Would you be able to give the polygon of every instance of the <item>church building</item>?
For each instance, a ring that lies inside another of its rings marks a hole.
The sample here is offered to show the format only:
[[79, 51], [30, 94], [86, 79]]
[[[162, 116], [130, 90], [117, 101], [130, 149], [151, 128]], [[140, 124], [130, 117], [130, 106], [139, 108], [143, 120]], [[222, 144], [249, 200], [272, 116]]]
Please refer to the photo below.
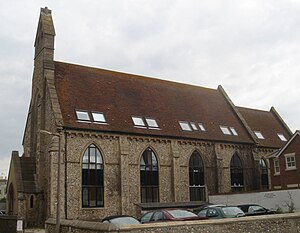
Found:
[[148, 77], [79, 65], [54, 60], [55, 31], [51, 11], [47, 7], [41, 9], [35, 40], [35, 49], [31, 100], [28, 112], [23, 141], [23, 153], [13, 151], [11, 161], [7, 189], [7, 213], [17, 215], [25, 220], [27, 226], [43, 224], [48, 218], [56, 218], [58, 212], [61, 219], [99, 220], [109, 215], [125, 214], [139, 216], [146, 204], [161, 205], [168, 203], [195, 203], [208, 200], [211, 194], [251, 191], [271, 188], [270, 167], [267, 157], [280, 149], [293, 134], [273, 107], [269, 111], [265, 111], [235, 106], [221, 85], [214, 89], [174, 82]]

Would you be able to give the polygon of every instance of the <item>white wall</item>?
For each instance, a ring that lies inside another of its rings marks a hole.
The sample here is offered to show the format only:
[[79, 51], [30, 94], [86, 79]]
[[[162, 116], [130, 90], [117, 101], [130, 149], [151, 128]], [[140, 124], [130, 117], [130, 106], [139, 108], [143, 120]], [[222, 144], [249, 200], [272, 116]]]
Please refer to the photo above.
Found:
[[209, 196], [209, 202], [215, 204], [237, 205], [240, 204], [259, 204], [269, 209], [274, 210], [281, 208], [283, 212], [289, 212], [288, 204], [289, 205], [294, 202], [295, 208], [294, 212], [300, 212], [300, 189], [294, 189], [290, 190], [283, 190], [263, 192], [250, 193], [236, 194], [212, 195]]

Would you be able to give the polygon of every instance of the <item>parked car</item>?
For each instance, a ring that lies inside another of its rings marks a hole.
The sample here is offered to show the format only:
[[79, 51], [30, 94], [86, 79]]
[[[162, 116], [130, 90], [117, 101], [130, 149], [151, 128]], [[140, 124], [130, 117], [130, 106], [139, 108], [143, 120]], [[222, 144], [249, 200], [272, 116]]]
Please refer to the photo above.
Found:
[[184, 221], [195, 220], [199, 220], [208, 219], [205, 217], [200, 217], [190, 211], [181, 209], [161, 209], [163, 210], [158, 210], [149, 212], [143, 215], [140, 220], [142, 224], [143, 223], [155, 222], [168, 221]]
[[128, 225], [137, 224], [141, 224], [136, 218], [131, 216], [125, 215], [118, 215], [114, 216], [111, 216], [107, 217], [102, 220], [103, 223], [110, 223], [117, 227], [125, 226]]
[[232, 218], [245, 216], [245, 214], [241, 209], [236, 206], [215, 205], [209, 205], [211, 206], [206, 206], [201, 209], [199, 209], [195, 211], [198, 216], [203, 217], [219, 219], [220, 218]]
[[246, 204], [242, 205], [238, 205], [239, 208], [244, 212], [246, 216], [263, 215], [270, 214], [274, 214], [275, 212], [264, 207], [260, 205], [256, 204]]

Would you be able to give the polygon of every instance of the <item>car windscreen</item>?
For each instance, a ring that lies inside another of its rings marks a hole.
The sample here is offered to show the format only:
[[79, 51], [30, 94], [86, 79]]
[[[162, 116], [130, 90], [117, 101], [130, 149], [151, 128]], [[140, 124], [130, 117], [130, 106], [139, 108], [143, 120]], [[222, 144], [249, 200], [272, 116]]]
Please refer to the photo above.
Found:
[[193, 217], [197, 217], [197, 215], [189, 211], [183, 210], [170, 210], [168, 211], [171, 216], [175, 218], [180, 218]]

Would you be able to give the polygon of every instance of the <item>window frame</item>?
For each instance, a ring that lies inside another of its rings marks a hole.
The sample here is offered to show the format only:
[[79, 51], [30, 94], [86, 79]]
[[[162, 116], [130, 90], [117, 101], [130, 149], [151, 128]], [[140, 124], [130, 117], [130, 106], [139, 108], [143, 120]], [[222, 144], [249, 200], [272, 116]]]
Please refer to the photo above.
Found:
[[287, 140], [283, 133], [277, 133], [277, 135], [282, 142], [287, 142]]
[[220, 129], [224, 135], [232, 135], [232, 133], [229, 127], [228, 126], [220, 125], [219, 126]]
[[159, 202], [160, 199], [159, 194], [159, 167], [157, 157], [153, 150], [149, 147], [143, 152], [143, 153], [140, 159], [140, 197], [141, 203], [148, 203]]
[[202, 158], [198, 151], [194, 151], [191, 156], [190, 156], [188, 169], [189, 173], [189, 183], [190, 201], [205, 201], [205, 180], [204, 163]]
[[[103, 124], [107, 124], [107, 122], [103, 112], [99, 112], [93, 111], [91, 112], [92, 118], [94, 123]], [[98, 115], [103, 117], [103, 120], [96, 120], [94, 116], [94, 115]]]
[[[193, 131], [193, 130], [189, 122], [185, 121], [179, 121], [179, 124], [182, 130], [184, 131], [188, 131], [189, 132]], [[188, 127], [183, 127], [186, 126]]]
[[[104, 197], [104, 163], [102, 154], [98, 147], [94, 144], [90, 144], [86, 149], [82, 157], [81, 164], [81, 199], [82, 197], [81, 204], [81, 208], [100, 208], [104, 207], [105, 202]], [[95, 204], [92, 202], [95, 201]], [[97, 160], [101, 160], [98, 162]], [[92, 199], [95, 198], [95, 200]]]
[[[77, 121], [80, 122], [84, 122], [89, 123], [91, 122], [91, 118], [89, 113], [90, 112], [86, 110], [82, 110], [76, 109], [75, 112]], [[85, 114], [87, 117], [87, 119], [83, 118], [80, 117], [79, 114]]]
[[254, 131], [254, 133], [258, 139], [262, 140], [266, 139], [265, 138], [261, 132], [262, 131]]
[[280, 175], [280, 165], [279, 160], [280, 159], [276, 158], [273, 160], [274, 173], [275, 177], [277, 175]]
[[[296, 164], [296, 160], [295, 153], [289, 153], [284, 155], [285, 159], [286, 171], [292, 170], [296, 170], [297, 169]], [[290, 160], [289, 162], [289, 159], [293, 159], [293, 161]]]

